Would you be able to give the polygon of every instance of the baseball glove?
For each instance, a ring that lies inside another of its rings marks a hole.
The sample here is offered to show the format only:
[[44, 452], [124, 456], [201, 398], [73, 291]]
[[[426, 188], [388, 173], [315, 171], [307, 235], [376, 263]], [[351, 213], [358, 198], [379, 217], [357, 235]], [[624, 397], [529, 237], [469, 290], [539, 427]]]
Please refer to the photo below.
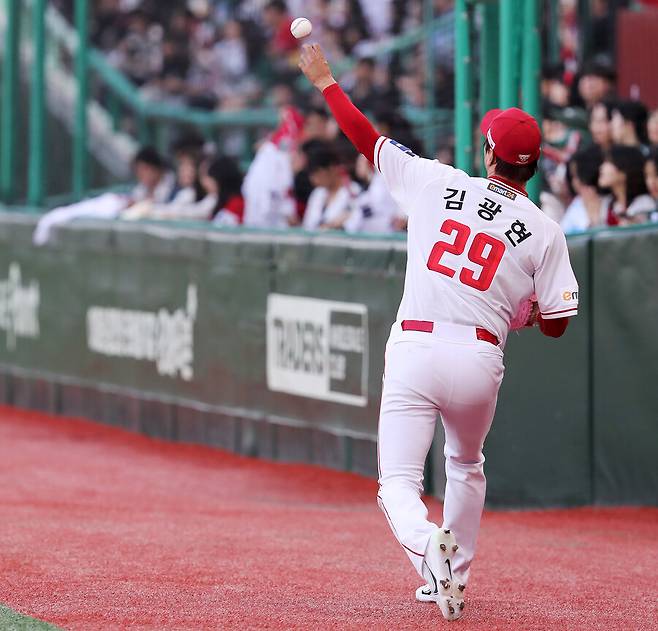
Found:
[[517, 330], [522, 328], [535, 326], [538, 322], [539, 310], [538, 304], [535, 299], [536, 297], [534, 294], [531, 298], [521, 303], [516, 314], [510, 323], [510, 330]]

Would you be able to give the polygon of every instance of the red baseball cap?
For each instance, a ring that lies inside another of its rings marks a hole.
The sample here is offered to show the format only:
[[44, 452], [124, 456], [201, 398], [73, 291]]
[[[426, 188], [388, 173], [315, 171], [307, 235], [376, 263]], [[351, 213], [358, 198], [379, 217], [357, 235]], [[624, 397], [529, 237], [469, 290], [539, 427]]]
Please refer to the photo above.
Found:
[[541, 134], [538, 123], [532, 116], [520, 109], [513, 107], [505, 110], [493, 109], [486, 113], [480, 125], [481, 132], [487, 139], [495, 155], [506, 162], [516, 165], [525, 165], [536, 161], [540, 157], [541, 139]]

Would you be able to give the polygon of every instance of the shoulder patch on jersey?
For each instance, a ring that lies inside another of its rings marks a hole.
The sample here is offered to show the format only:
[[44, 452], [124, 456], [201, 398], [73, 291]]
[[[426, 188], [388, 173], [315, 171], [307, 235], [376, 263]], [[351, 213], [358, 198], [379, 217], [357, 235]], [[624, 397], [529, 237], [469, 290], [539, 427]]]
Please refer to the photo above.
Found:
[[392, 139], [389, 139], [390, 143], [404, 153], [412, 157], [417, 157], [417, 156], [412, 150], [405, 146], [400, 143], [399, 143]]
[[517, 194], [510, 190], [504, 187], [493, 182], [490, 182], [487, 188], [488, 190], [496, 193], [506, 198], [512, 200], [516, 200]]

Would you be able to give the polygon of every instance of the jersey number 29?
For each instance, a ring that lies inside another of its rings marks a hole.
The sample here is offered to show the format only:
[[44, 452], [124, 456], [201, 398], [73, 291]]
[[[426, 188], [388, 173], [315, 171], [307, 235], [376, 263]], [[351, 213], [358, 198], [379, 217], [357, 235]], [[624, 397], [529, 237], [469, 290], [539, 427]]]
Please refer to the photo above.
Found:
[[[480, 291], [486, 291], [491, 285], [506, 248], [503, 242], [485, 233], [477, 233], [473, 239], [467, 253], [469, 260], [482, 268], [476, 278], [476, 271], [464, 266], [459, 273], [459, 280], [464, 284], [472, 287]], [[471, 234], [471, 229], [466, 225], [448, 218], [442, 225], [440, 231], [448, 236], [456, 235], [452, 243], [440, 241], [434, 245], [429, 257], [427, 264], [428, 269], [453, 278], [457, 271], [440, 263], [444, 253], [460, 256], [465, 250]]]

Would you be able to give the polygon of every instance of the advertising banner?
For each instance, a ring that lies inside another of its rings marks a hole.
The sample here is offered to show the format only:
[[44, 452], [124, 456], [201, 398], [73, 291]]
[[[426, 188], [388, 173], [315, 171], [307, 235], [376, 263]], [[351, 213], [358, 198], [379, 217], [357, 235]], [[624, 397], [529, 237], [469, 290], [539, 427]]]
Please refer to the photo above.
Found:
[[276, 294], [270, 294], [267, 304], [267, 383], [271, 390], [363, 407], [368, 402], [368, 328], [367, 309], [366, 305]]

